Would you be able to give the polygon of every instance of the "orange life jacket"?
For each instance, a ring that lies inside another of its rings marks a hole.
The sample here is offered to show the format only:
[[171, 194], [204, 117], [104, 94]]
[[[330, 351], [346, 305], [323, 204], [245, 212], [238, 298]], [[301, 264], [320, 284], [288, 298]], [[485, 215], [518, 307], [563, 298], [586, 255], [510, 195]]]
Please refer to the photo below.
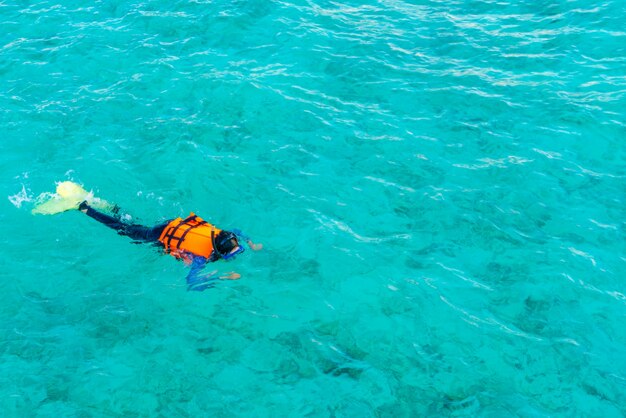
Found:
[[159, 240], [165, 247], [165, 251], [177, 258], [181, 258], [184, 251], [208, 258], [210, 258], [213, 251], [213, 239], [222, 231], [219, 229], [197, 216], [192, 212], [186, 219], [178, 218], [172, 221], [168, 224], [160, 235]]

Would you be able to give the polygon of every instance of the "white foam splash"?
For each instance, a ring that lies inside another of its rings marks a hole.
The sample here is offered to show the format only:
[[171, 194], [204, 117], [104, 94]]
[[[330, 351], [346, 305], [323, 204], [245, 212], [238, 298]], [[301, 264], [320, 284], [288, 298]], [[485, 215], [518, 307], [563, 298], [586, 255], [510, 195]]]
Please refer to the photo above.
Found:
[[22, 203], [27, 202], [31, 202], [32, 200], [32, 195], [29, 195], [24, 185], [22, 183], [22, 190], [14, 195], [10, 196], [8, 196], [9, 201], [17, 208], [21, 208]]

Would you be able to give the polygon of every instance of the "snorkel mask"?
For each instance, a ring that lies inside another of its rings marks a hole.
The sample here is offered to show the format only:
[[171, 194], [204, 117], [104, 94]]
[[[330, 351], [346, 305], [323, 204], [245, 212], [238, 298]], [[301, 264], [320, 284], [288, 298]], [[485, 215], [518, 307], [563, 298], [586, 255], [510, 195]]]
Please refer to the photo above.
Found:
[[[227, 231], [222, 231], [217, 237], [220, 241], [216, 241], [216, 236], [213, 231], [211, 234], [211, 238], [213, 245], [214, 250], [217, 255], [221, 258], [227, 261], [234, 259], [238, 255], [244, 252], [244, 247], [240, 245], [235, 234], [231, 232]], [[234, 252], [235, 245], [232, 245], [232, 239], [236, 242], [237, 249]], [[228, 249], [224, 251], [225, 247]], [[231, 244], [230, 246], [227, 244]]]

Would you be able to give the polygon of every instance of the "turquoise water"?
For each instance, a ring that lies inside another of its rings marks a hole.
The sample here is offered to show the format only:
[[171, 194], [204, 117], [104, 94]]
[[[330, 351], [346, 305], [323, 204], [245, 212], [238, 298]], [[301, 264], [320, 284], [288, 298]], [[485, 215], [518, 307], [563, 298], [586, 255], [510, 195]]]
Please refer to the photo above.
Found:
[[[0, 1], [1, 226], [0, 413], [3, 417], [234, 417], [589, 416], [626, 416], [626, 207], [626, 116], [626, 4], [620, 0], [526, 1], [270, 1], [18, 2]], [[186, 267], [146, 245], [135, 245], [76, 211], [44, 217], [29, 214], [38, 197], [64, 179], [79, 182], [98, 196], [117, 203], [137, 222], [152, 224], [193, 211], [225, 228], [240, 227], [266, 248], [218, 268], [238, 271], [244, 277], [203, 293], [185, 292]]]

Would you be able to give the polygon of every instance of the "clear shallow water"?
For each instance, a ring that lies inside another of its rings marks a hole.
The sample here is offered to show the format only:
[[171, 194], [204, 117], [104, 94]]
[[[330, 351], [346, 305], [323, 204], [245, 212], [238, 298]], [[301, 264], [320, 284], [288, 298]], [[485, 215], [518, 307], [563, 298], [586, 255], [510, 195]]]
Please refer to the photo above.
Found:
[[[357, 417], [446, 416], [622, 416], [626, 414], [625, 159], [626, 32], [623, 28], [624, 4], [618, 1], [522, 2], [278, 2], [256, 1], [83, 3], [0, 3], [0, 108], [2, 123], [1, 239], [3, 243], [0, 320], [0, 408], [3, 416], [314, 416]], [[147, 247], [132, 244], [77, 212], [42, 218], [29, 215], [35, 198], [65, 178], [80, 182], [147, 224], [194, 211], [224, 227], [240, 227], [267, 247], [220, 269], [242, 272], [244, 278], [198, 295], [184, 291], [185, 267]]]

